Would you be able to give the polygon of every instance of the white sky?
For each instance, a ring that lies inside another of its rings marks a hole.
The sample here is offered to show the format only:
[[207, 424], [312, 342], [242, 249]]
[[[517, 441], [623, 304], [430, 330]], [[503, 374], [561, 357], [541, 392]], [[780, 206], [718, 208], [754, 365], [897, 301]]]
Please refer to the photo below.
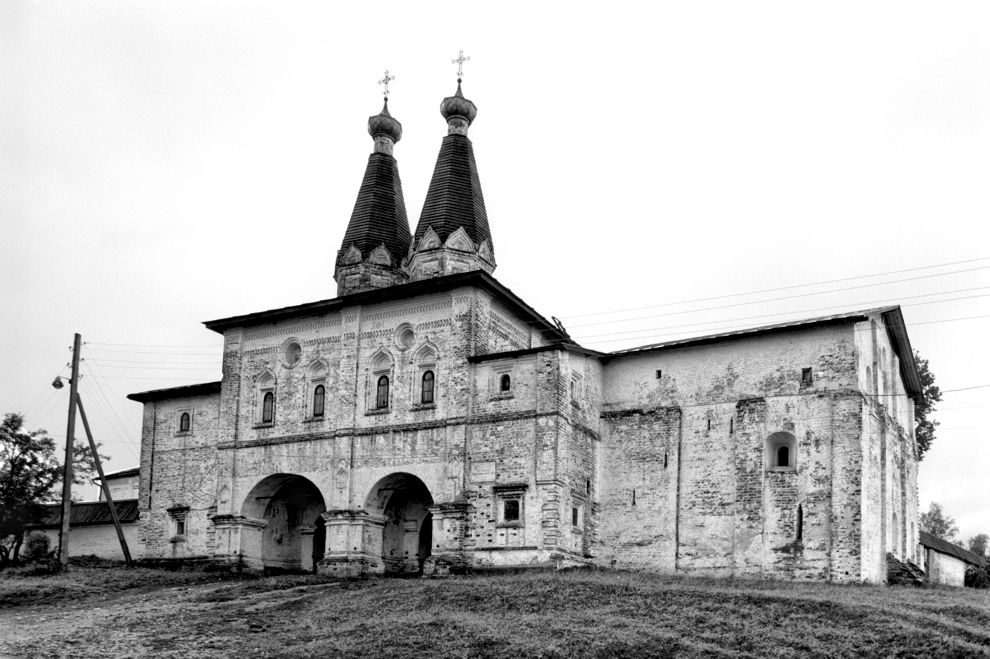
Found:
[[[82, 391], [95, 432], [112, 457], [108, 471], [137, 465], [142, 406], [124, 399], [127, 393], [219, 378], [219, 337], [199, 325], [207, 320], [335, 296], [332, 267], [372, 147], [365, 120], [381, 108], [379, 80], [387, 67], [396, 75], [389, 107], [406, 131], [396, 149], [411, 223], [415, 227], [445, 127], [437, 106], [456, 86], [451, 58], [466, 50], [464, 93], [480, 107], [472, 131], [499, 266], [495, 276], [547, 316], [557, 315], [584, 345], [609, 351], [681, 335], [902, 301], [913, 345], [929, 358], [943, 390], [990, 384], [990, 246], [985, 228], [990, 199], [990, 3], [735, 2], [621, 3], [468, 3], [32, 2], [0, 2], [0, 278], [2, 367], [0, 410], [25, 412], [28, 425], [64, 438], [67, 393], [48, 386], [55, 374], [66, 374], [73, 331], [87, 340]], [[957, 519], [964, 538], [990, 529], [988, 488], [990, 387], [945, 394], [937, 443], [921, 465], [920, 502], [938, 501]], [[599, 313], [970, 260], [986, 260], [799, 289], [604, 315]]]

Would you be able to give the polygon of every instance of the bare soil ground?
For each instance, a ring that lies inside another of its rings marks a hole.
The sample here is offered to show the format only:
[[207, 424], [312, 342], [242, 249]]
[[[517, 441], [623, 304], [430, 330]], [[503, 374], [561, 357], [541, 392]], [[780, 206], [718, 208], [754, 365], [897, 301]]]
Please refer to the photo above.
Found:
[[429, 579], [338, 581], [312, 576], [257, 578], [206, 573], [114, 568], [75, 568], [65, 575], [33, 576], [24, 572], [0, 572], [0, 657], [105, 656], [207, 657], [384, 656], [496, 657], [813, 656], [969, 656], [990, 654], [990, 590], [835, 585], [659, 576], [606, 571], [555, 573], [551, 572]]

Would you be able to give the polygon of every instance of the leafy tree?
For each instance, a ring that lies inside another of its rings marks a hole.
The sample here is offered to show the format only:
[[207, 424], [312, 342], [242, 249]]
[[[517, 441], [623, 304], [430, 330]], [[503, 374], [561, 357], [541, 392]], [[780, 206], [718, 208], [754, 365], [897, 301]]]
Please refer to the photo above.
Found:
[[973, 537], [968, 540], [969, 550], [974, 553], [980, 556], [987, 556], [987, 551], [988, 543], [990, 543], [990, 536], [984, 533], [982, 533]]
[[928, 360], [921, 357], [916, 350], [914, 356], [922, 386], [922, 396], [915, 403], [916, 438], [918, 447], [918, 460], [922, 460], [934, 441], [936, 427], [940, 424], [936, 420], [927, 418], [935, 411], [935, 405], [941, 401], [942, 394], [939, 388], [935, 383], [935, 378], [930, 369]]
[[954, 519], [944, 511], [940, 504], [932, 502], [928, 512], [921, 514], [920, 519], [921, 528], [927, 532], [937, 537], [952, 543], [958, 534], [958, 528]]
[[[43, 502], [57, 497], [57, 487], [61, 482], [62, 470], [55, 441], [42, 429], [26, 432], [23, 427], [23, 416], [8, 412], [0, 425], [0, 567], [18, 561], [20, 549], [24, 539], [25, 526], [40, 519], [45, 513]], [[84, 484], [95, 472], [95, 461], [88, 447], [78, 442], [73, 446], [73, 480], [75, 484]]]

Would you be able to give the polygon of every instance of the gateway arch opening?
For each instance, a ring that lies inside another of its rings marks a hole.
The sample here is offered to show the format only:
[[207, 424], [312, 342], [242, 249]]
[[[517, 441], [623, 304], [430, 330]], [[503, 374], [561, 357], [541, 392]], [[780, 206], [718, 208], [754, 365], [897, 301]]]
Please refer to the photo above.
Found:
[[424, 561], [430, 556], [432, 544], [432, 516], [428, 509], [434, 502], [427, 486], [416, 476], [406, 473], [394, 473], [380, 480], [373, 486], [368, 496], [365, 507], [368, 512], [381, 516], [384, 520], [382, 532], [382, 557], [386, 575], [421, 574]]

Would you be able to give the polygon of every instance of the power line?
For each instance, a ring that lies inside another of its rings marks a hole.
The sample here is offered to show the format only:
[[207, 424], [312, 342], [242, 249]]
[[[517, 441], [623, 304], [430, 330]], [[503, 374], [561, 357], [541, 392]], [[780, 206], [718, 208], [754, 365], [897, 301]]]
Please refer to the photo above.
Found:
[[[990, 317], [990, 314], [958, 318], [908, 323], [908, 327], [966, 320], [972, 320]], [[754, 327], [750, 324], [743, 325], [733, 325], [711, 328], [705, 331], [715, 334], [726, 332], [741, 331], [753, 329], [759, 329], [759, 327]], [[694, 326], [699, 324], [692, 324], [654, 328], [644, 328], [633, 332], [661, 332], [668, 330]], [[612, 339], [601, 339], [595, 342], [596, 344], [646, 339], [650, 335], [639, 337], [623, 337]], [[668, 339], [661, 336], [655, 338], [660, 339], [649, 344], [645, 344], [637, 347], [647, 347], [655, 343], [660, 343], [666, 340], [674, 340], [673, 338]], [[788, 322], [799, 322], [803, 319], [799, 317], [788, 321], [780, 321], [781, 325]], [[788, 312], [784, 314], [776, 314], [757, 317], [769, 317], [775, 315], [787, 315], [800, 312]], [[672, 337], [680, 337], [682, 331], [666, 335]], [[957, 301], [957, 299], [937, 301], [938, 302], [948, 302]], [[903, 305], [906, 306], [917, 306], [930, 303], [919, 303], [914, 305]], [[709, 321], [701, 324], [711, 324], [711, 322], [727, 322], [725, 321]], [[612, 336], [613, 334], [596, 335], [598, 336]], [[830, 306], [823, 309], [831, 309]], [[689, 336], [685, 340], [693, 338]]]
[[[867, 288], [892, 283], [900, 283], [914, 280], [961, 273], [976, 270], [990, 269], [990, 266], [979, 266], [981, 267], [947, 273], [940, 273], [874, 284], [866, 284], [823, 291], [791, 295], [752, 301], [741, 302], [689, 310], [684, 310], [650, 315], [580, 324], [571, 327], [585, 327], [597, 325], [626, 322], [706, 311], [712, 311], [743, 306], [808, 297], [837, 292]], [[659, 306], [669, 306], [667, 305], [655, 305]]]
[[[891, 275], [949, 266], [985, 261], [990, 260], [990, 256], [918, 267], [842, 278], [805, 283], [745, 292], [685, 300], [654, 305], [627, 308], [608, 311], [592, 312], [581, 314], [566, 315], [565, 318], [576, 318], [661, 307], [731, 298], [807, 287]], [[899, 282], [880, 282], [872, 285], [880, 285]]]
[[[686, 328], [728, 322], [750, 321], [799, 314], [815, 313], [833, 310], [837, 307], [845, 307], [849, 305], [834, 304], [816, 308], [795, 310], [728, 319], [720, 319], [690, 323], [659, 328], [645, 328], [630, 330], [623, 330], [594, 335], [577, 335], [587, 339], [608, 336], [624, 335], [661, 330]], [[947, 295], [973, 291], [990, 289], [990, 285], [965, 289], [961, 289], [909, 296], [903, 296], [897, 299], [915, 299], [940, 295]], [[884, 299], [861, 303], [862, 305], [869, 306], [887, 303], [890, 299]], [[930, 303], [947, 302], [969, 299], [965, 297], [930, 302]], [[902, 306], [918, 306], [918, 304], [903, 304]]]

